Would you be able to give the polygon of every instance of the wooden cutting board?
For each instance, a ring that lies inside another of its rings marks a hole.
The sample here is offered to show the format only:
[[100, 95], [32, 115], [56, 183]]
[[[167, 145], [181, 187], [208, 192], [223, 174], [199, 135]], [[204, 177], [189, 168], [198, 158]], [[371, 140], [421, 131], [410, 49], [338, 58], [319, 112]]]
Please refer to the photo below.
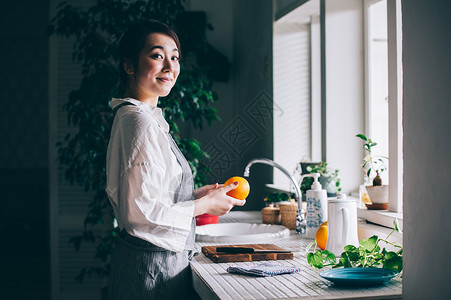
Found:
[[210, 246], [206, 246], [202, 247], [202, 253], [214, 262], [216, 263], [231, 262], [258, 261], [265, 260], [284, 260], [293, 259], [293, 253], [241, 253], [232, 254], [221, 252], [216, 252], [216, 247], [251, 247], [257, 250], [286, 250], [273, 244], [247, 244], [245, 245], [230, 245]]

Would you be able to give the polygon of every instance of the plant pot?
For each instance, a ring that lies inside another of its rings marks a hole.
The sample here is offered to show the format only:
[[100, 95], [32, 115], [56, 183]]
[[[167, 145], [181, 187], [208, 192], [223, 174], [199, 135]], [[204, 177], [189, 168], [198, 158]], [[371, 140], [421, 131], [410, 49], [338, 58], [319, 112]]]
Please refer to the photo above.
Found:
[[388, 185], [384, 185], [382, 186], [366, 186], [366, 189], [368, 193], [371, 203], [376, 204], [383, 204], [388, 203]]
[[322, 187], [322, 189], [327, 190], [328, 187], [331, 181], [331, 178], [329, 177], [324, 176], [320, 176], [318, 179], [318, 180], [320, 183]]

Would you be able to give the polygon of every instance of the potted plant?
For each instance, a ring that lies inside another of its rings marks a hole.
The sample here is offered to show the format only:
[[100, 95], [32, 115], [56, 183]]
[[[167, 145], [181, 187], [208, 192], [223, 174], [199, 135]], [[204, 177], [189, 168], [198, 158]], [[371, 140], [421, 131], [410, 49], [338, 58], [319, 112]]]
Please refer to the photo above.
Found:
[[389, 158], [382, 156], [374, 156], [372, 152], [373, 148], [378, 144], [363, 134], [357, 134], [356, 136], [364, 141], [363, 147], [367, 153], [361, 165], [361, 167], [364, 172], [365, 176], [372, 184], [365, 187], [367, 191], [371, 202], [371, 205], [366, 204], [369, 209], [372, 205], [374, 209], [388, 209], [388, 185], [383, 185], [380, 174], [388, 169], [385, 162]]
[[[339, 170], [330, 168], [327, 162], [316, 162], [318, 163], [310, 162], [302, 162], [298, 164], [296, 171], [301, 173], [299, 174], [320, 173], [319, 181], [323, 189], [327, 191], [329, 197], [337, 196], [335, 195], [341, 191], [339, 174]], [[313, 178], [309, 177], [305, 177], [300, 183], [300, 188], [304, 199], [306, 191], [311, 189], [311, 186], [313, 182]], [[333, 183], [333, 186], [330, 184]]]

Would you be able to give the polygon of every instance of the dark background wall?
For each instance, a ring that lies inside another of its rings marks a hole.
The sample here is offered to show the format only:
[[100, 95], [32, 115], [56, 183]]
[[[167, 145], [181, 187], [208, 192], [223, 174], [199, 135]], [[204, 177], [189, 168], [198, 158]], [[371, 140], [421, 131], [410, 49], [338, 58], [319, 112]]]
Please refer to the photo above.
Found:
[[0, 234], [1, 238], [0, 255], [1, 266], [0, 299], [50, 299], [49, 234], [48, 161], [48, 39], [45, 30], [48, 20], [48, 0], [0, 1], [0, 67], [0, 82], [1, 86], [0, 101], [0, 184], [1, 195], [0, 222]]

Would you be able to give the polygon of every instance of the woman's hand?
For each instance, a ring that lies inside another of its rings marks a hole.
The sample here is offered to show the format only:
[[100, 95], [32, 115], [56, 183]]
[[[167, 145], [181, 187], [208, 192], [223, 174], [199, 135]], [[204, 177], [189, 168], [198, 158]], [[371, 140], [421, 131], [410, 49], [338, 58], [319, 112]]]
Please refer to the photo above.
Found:
[[205, 195], [194, 200], [195, 205], [194, 210], [194, 216], [197, 216], [206, 213], [219, 216], [223, 215], [229, 212], [235, 205], [242, 206], [244, 205], [246, 201], [237, 199], [225, 194], [238, 186], [238, 183], [234, 183], [226, 186], [216, 184], [203, 187], [199, 189], [199, 192], [204, 192]]
[[211, 191], [223, 186], [222, 184], [214, 183], [216, 184], [206, 185], [199, 188], [194, 191], [195, 199], [198, 199], [205, 196], [206, 195]]

